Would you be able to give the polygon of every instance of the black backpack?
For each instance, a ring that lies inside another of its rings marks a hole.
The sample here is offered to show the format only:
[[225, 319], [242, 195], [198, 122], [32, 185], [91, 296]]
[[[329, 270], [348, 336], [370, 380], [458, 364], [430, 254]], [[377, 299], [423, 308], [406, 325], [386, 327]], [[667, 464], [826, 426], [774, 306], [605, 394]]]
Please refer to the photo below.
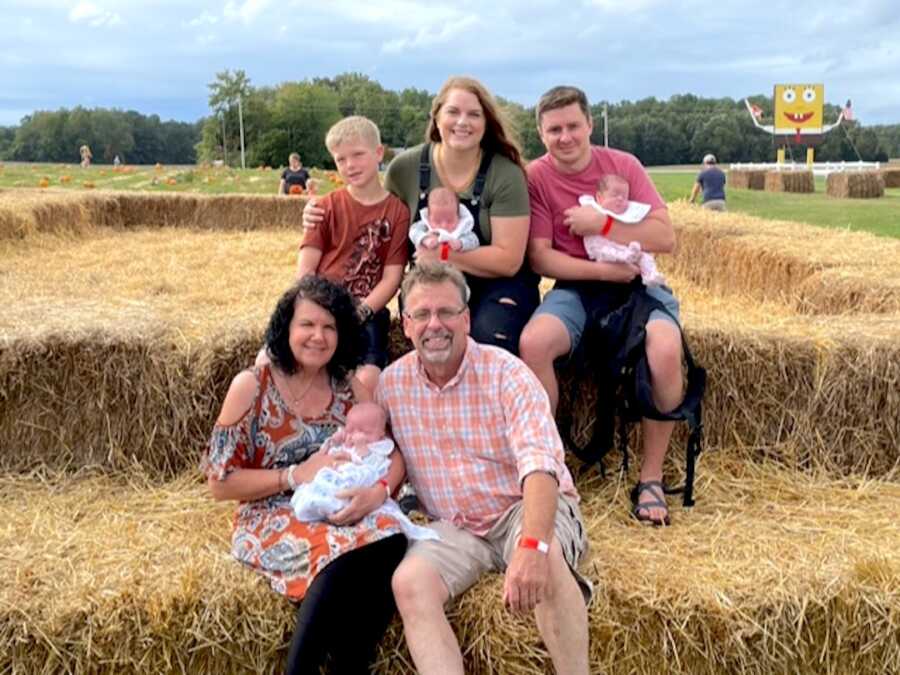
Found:
[[690, 431], [686, 451], [686, 472], [684, 486], [664, 489], [667, 494], [683, 493], [683, 506], [693, 506], [693, 487], [696, 459], [702, 449], [702, 401], [706, 384], [706, 371], [695, 363], [682, 331], [682, 347], [687, 370], [687, 386], [683, 402], [669, 414], [658, 411], [653, 401], [649, 369], [645, 348], [647, 318], [656, 309], [672, 315], [661, 302], [647, 293], [639, 279], [630, 285], [627, 299], [612, 311], [602, 305], [592, 307], [586, 293], [582, 294], [588, 314], [588, 323], [584, 342], [598, 346], [597, 354], [592, 357], [597, 385], [596, 417], [591, 438], [585, 446], [578, 446], [571, 437], [571, 420], [561, 425], [566, 445], [585, 463], [598, 466], [603, 473], [602, 461], [614, 444], [615, 416], [619, 418], [619, 440], [624, 472], [628, 467], [627, 433], [629, 423], [645, 418], [664, 421], [682, 420], [687, 422]]

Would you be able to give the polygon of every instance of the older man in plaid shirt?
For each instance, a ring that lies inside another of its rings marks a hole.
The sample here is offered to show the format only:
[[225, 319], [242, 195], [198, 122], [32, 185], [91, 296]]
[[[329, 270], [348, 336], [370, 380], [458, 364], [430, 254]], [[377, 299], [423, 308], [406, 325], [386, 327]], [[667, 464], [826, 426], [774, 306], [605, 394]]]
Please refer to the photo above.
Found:
[[563, 449], [543, 387], [524, 363], [500, 348], [477, 344], [470, 338], [466, 283], [460, 271], [442, 263], [420, 263], [407, 275], [402, 287], [404, 331], [416, 348], [383, 371], [376, 396], [390, 416], [394, 436], [403, 455], [409, 478], [441, 541], [414, 542], [393, 577], [393, 588], [411, 655], [419, 673], [463, 673], [463, 663], [459, 645], [444, 612], [444, 603], [468, 589], [484, 572], [505, 570], [503, 600], [513, 612], [533, 612], [557, 673], [588, 673], [587, 603], [592, 587], [575, 569], [588, 547], [573, 481], [565, 465]]

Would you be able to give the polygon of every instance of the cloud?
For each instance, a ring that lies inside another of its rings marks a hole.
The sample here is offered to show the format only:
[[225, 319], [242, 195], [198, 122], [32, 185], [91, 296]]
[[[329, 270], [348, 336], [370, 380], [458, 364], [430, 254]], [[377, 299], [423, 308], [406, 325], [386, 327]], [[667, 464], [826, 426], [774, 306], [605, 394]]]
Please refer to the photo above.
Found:
[[208, 12], [204, 11], [199, 16], [182, 23], [183, 26], [193, 28], [197, 28], [218, 23], [218, 18]]
[[609, 13], [620, 14], [631, 14], [641, 12], [657, 4], [659, 0], [630, 0], [626, 2], [619, 0], [586, 0], [585, 5], [588, 7], [595, 7]]
[[384, 43], [381, 49], [382, 53], [400, 53], [404, 51], [422, 48], [430, 48], [451, 42], [455, 36], [466, 31], [477, 23], [477, 18], [469, 16], [455, 23], [445, 23], [438, 29], [427, 27], [421, 28], [411, 37], [398, 38]]
[[104, 10], [93, 3], [86, 0], [83, 0], [75, 5], [70, 11], [68, 17], [72, 23], [79, 23], [83, 22], [92, 27], [112, 27], [123, 23], [119, 14], [114, 12]]
[[234, 21], [239, 20], [246, 24], [252, 23], [270, 4], [270, 0], [245, 0], [241, 5], [233, 0], [229, 0], [225, 5], [223, 13], [226, 19]]

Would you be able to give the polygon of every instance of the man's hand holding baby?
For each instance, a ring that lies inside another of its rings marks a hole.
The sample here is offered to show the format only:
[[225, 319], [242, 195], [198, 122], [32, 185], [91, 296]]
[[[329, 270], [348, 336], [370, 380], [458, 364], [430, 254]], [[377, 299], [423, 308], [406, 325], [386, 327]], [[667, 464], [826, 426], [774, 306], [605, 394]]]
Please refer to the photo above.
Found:
[[564, 224], [568, 227], [573, 235], [582, 236], [600, 233], [606, 220], [606, 216], [590, 206], [575, 206], [565, 210], [564, 215]]

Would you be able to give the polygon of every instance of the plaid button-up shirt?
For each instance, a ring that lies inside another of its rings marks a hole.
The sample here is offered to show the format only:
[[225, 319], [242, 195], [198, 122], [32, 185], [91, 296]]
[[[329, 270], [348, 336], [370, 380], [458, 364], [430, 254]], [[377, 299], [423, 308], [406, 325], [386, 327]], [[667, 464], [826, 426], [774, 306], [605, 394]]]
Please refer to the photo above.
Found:
[[406, 354], [387, 368], [380, 377], [376, 398], [388, 412], [394, 437], [404, 457], [409, 478], [422, 505], [431, 516], [449, 521], [478, 535], [484, 535], [507, 509], [522, 498], [522, 482], [528, 474], [539, 470], [555, 476], [563, 493], [578, 499], [572, 479], [565, 464], [563, 448], [543, 386], [523, 362], [500, 348], [478, 344], [467, 337], [467, 347], [459, 372], [443, 387], [439, 387], [428, 378], [415, 351]]

